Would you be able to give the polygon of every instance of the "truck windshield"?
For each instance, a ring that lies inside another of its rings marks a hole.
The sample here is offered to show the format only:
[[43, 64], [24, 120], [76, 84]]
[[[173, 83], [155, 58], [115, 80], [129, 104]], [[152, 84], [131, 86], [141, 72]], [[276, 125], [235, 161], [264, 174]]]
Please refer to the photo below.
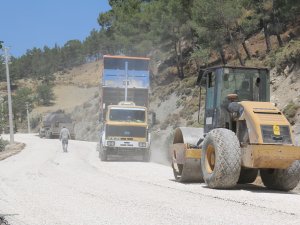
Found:
[[224, 102], [227, 98], [227, 94], [238, 94], [238, 101], [269, 101], [270, 97], [269, 92], [269, 79], [267, 70], [251, 69], [237, 69], [225, 68], [223, 74], [221, 83], [222, 83], [221, 95]]
[[112, 121], [119, 121], [132, 122], [136, 122], [141, 123], [145, 122], [145, 109], [128, 109], [114, 108], [110, 110], [109, 115], [109, 119]]

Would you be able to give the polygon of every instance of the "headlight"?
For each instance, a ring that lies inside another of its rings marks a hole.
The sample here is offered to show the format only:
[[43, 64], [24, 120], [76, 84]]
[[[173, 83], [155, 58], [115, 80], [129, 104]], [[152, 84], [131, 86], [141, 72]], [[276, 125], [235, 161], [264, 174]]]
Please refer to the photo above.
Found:
[[138, 146], [139, 144], [139, 147], [146, 147], [146, 143], [144, 142], [139, 142]]
[[107, 141], [107, 145], [111, 147], [114, 146], [115, 146], [115, 141]]

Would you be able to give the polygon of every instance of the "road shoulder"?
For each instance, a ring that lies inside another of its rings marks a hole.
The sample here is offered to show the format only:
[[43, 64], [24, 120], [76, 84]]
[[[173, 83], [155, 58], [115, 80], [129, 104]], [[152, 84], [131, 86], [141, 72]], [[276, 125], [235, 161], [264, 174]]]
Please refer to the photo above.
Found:
[[4, 151], [0, 152], [0, 160], [3, 160], [9, 157], [19, 153], [20, 152], [24, 149], [26, 145], [23, 143], [15, 142], [17, 143], [11, 144], [10, 144], [6, 146]]

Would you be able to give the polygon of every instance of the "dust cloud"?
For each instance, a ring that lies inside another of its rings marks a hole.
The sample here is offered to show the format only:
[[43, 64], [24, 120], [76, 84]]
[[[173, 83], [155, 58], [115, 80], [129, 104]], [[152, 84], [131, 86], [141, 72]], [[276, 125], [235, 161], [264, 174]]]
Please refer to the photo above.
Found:
[[171, 130], [160, 130], [156, 131], [151, 132], [151, 162], [153, 162], [165, 165], [170, 165], [171, 163], [169, 152], [170, 145], [172, 142], [173, 138], [173, 134]]

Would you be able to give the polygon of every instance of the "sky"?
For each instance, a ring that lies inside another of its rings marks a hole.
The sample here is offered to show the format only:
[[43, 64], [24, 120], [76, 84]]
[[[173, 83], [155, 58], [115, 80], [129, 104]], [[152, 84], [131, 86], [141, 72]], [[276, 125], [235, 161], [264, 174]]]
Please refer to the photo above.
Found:
[[1, 9], [0, 16], [0, 40], [4, 41], [4, 45], [10, 47], [10, 54], [16, 57], [19, 57], [27, 52], [25, 51], [34, 47], [42, 48], [46, 45], [51, 48], [56, 44], [62, 46], [69, 40], [77, 39], [83, 41], [89, 34], [93, 28], [98, 29], [100, 28], [97, 22], [97, 19], [100, 12], [108, 11], [110, 7], [107, 0], [0, 0]]

